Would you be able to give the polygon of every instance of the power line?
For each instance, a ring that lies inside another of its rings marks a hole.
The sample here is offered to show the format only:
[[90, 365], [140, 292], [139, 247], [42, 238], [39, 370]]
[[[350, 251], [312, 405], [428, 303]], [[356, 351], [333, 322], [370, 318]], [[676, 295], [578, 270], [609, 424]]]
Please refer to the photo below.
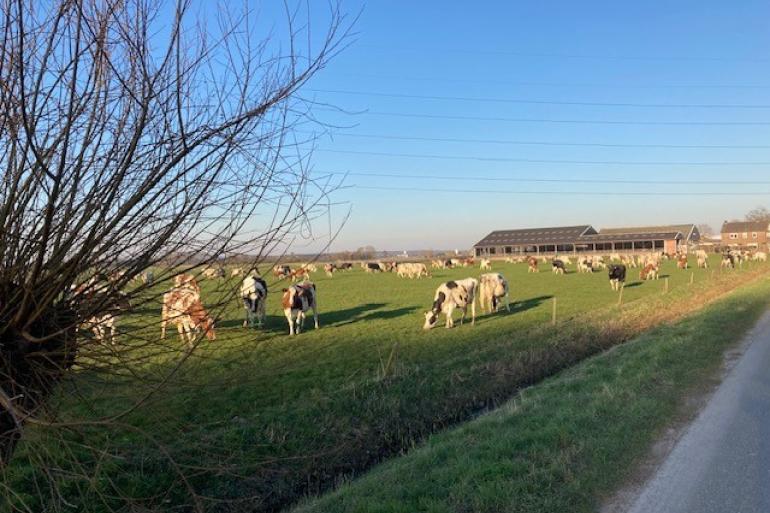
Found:
[[587, 165], [630, 165], [673, 166], [751, 166], [770, 165], [768, 161], [750, 162], [718, 162], [696, 161], [602, 161], [576, 160], [536, 159], [493, 157], [463, 156], [385, 152], [327, 149], [318, 149], [314, 151], [321, 151], [331, 153], [406, 158], [452, 160], [464, 160], [490, 162], [539, 163], [574, 165], [572, 164]]
[[649, 103], [615, 102], [568, 101], [550, 100], [508, 99], [500, 98], [427, 95], [346, 90], [328, 89], [308, 89], [312, 91], [323, 93], [362, 96], [410, 99], [488, 103], [500, 103], [534, 105], [588, 106], [593, 107], [622, 107], [645, 108], [687, 108], [710, 109], [769, 109], [770, 105], [764, 104], [663, 104]]
[[770, 89], [770, 84], [704, 84], [700, 83], [684, 84], [604, 83], [556, 82], [522, 81], [510, 81], [437, 77], [428, 77], [384, 75], [363, 73], [341, 73], [342, 76], [383, 80], [397, 80], [426, 82], [482, 84], [489, 85], [545, 87], [572, 88], [601, 88], [654, 89]]
[[[422, 119], [436, 119], [470, 121], [483, 121], [529, 123], [564, 124], [624, 125], [657, 126], [770, 126], [770, 121], [647, 121], [625, 120], [593, 120], [571, 119], [525, 118], [491, 117], [431, 114], [376, 111], [367, 110], [360, 113], [352, 113], [357, 115], [364, 114], [368, 115]], [[338, 109], [318, 108], [317, 110], [351, 114]]]
[[380, 178], [397, 178], [460, 181], [479, 181], [502, 182], [531, 183], [563, 183], [586, 184], [621, 184], [644, 185], [764, 185], [770, 185], [770, 180], [735, 181], [731, 180], [644, 180], [622, 179], [594, 179], [528, 178], [473, 176], [464, 177], [458, 176], [384, 173], [376, 172], [331, 172], [327, 174], [336, 175], [360, 176]]
[[770, 191], [760, 192], [646, 192], [617, 192], [587, 191], [528, 191], [494, 190], [450, 189], [438, 188], [371, 186], [352, 185], [351, 188], [369, 190], [387, 191], [408, 192], [438, 192], [472, 194], [496, 194], [519, 195], [552, 195], [575, 196], [770, 196]]
[[515, 57], [532, 58], [575, 59], [596, 60], [639, 61], [708, 62], [744, 62], [765, 63], [770, 62], [768, 58], [742, 57], [734, 57], [690, 56], [682, 57], [670, 56], [664, 57], [648, 56], [602, 55], [536, 52], [520, 52], [501, 50], [486, 50], [457, 48], [405, 47], [398, 47], [358, 44], [358, 47], [397, 53], [426, 53], [431, 55], [451, 53], [477, 55], [497, 55]]
[[375, 134], [340, 132], [333, 132], [331, 136], [392, 140], [431, 142], [470, 143], [506, 145], [517, 145], [581, 147], [633, 148], [656, 148], [679, 149], [770, 149], [770, 145], [708, 145], [666, 144], [634, 144], [612, 143], [583, 143], [513, 140], [490, 139], [430, 137], [412, 136], [402, 136], [386, 134]]

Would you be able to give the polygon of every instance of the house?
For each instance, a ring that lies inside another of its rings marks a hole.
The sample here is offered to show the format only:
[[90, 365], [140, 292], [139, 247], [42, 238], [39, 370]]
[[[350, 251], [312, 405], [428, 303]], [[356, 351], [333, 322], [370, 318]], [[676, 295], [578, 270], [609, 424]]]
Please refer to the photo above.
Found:
[[493, 231], [473, 246], [475, 255], [481, 257], [528, 255], [551, 255], [569, 253], [575, 253], [659, 251], [673, 254], [679, 251], [686, 251], [689, 245], [696, 244], [700, 239], [700, 234], [694, 223], [684, 225], [674, 225], [603, 229], [598, 231], [589, 225], [508, 230]]
[[725, 221], [722, 226], [721, 233], [721, 237], [722, 245], [735, 248], [758, 249], [756, 248], [768, 249], [768, 243], [770, 240], [770, 223], [766, 221], [758, 222], [731, 222]]

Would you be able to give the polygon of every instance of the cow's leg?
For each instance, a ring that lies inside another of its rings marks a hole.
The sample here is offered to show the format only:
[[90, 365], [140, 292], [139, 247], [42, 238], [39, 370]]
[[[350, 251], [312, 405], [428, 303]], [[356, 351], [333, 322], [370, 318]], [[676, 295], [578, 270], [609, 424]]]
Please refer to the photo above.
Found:
[[242, 297], [243, 306], [245, 311], [245, 318], [243, 324], [244, 328], [252, 326], [252, 317], [251, 319], [252, 306], [250, 298]]
[[[476, 311], [475, 300], [471, 300], [471, 325], [474, 326], [475, 324]], [[467, 309], [467, 304], [466, 307]], [[465, 311], [464, 314], [465, 316]]]
[[294, 321], [293, 321], [291, 309], [288, 308], [284, 310], [284, 311], [289, 327], [290, 331], [289, 335], [293, 335], [295, 334], [294, 327]]
[[315, 329], [319, 329], [319, 322], [317, 309], [317, 305], [314, 303], [312, 307], [313, 312]]
[[300, 333], [302, 329], [304, 326], [305, 318], [305, 314], [304, 309], [298, 311], [296, 318], [296, 327], [295, 329], [296, 333]]
[[265, 298], [259, 298], [257, 306], [257, 323], [259, 328], [263, 327], [265, 315]]

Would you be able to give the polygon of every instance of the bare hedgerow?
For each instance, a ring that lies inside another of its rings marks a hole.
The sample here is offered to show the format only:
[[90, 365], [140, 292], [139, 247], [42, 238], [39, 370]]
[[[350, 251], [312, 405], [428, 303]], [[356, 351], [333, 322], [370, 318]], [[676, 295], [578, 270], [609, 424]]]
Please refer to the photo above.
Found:
[[[177, 274], [201, 269], [233, 254], [250, 254], [255, 267], [325, 211], [334, 183], [314, 178], [308, 170], [313, 138], [298, 136], [317, 122], [299, 91], [350, 39], [350, 25], [335, 3], [323, 9], [325, 22], [318, 33], [311, 29], [309, 7], [283, 7], [279, 28], [268, 27], [248, 3], [193, 6], [185, 0], [163, 4], [141, 0], [1, 0], [0, 5], [0, 164], [5, 168], [0, 190], [0, 470], [0, 502], [14, 510], [30, 511], [67, 509], [70, 493], [85, 495], [94, 509], [121, 509], [131, 497], [115, 486], [93, 484], [98, 469], [138, 455], [101, 452], [91, 440], [104, 439], [121, 430], [142, 432], [144, 450], [165, 456], [174, 475], [167, 487], [187, 493], [190, 507], [201, 511], [205, 504], [188, 477], [201, 471], [188, 463], [182, 464], [147, 432], [123, 420], [146, 403], [158, 400], [161, 389], [190, 356], [175, 344], [159, 342], [156, 326], [128, 325], [135, 343], [129, 350], [98, 343], [82, 325], [120, 307], [136, 311], [158, 302], [147, 284], [135, 280], [150, 267], [155, 270], [154, 282], [169, 283]], [[63, 393], [71, 400], [79, 395], [71, 376], [85, 373], [98, 383], [136, 383], [141, 399], [115, 404], [108, 417], [94, 418], [57, 408]], [[55, 456], [46, 452], [56, 444], [25, 444], [24, 459], [47, 479], [29, 478], [26, 490], [15, 489], [14, 452], [33, 426], [35, 438], [67, 437]], [[206, 302], [216, 308], [230, 298], [232, 291], [223, 287]], [[165, 358], [164, 371], [142, 369], [140, 363]], [[165, 499], [158, 495], [141, 504], [147, 508]], [[67, 492], [56, 485], [64, 478], [69, 485]], [[50, 464], [67, 459], [67, 468]]]

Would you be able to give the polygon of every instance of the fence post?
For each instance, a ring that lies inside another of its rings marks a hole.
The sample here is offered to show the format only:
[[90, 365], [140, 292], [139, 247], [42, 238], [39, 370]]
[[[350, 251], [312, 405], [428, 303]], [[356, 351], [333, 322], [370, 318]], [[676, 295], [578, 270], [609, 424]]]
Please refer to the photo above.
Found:
[[669, 290], [669, 278], [667, 277], [665, 278], [664, 289], [664, 294], [668, 294]]
[[694, 281], [694, 270], [691, 274], [690, 278], [689, 285], [693, 285]]
[[623, 292], [625, 287], [625, 283], [624, 282], [621, 286], [619, 296], [618, 305], [619, 307], [622, 306], [623, 302]]
[[552, 303], [552, 325], [556, 326], [557, 320], [557, 299], [554, 295]]

